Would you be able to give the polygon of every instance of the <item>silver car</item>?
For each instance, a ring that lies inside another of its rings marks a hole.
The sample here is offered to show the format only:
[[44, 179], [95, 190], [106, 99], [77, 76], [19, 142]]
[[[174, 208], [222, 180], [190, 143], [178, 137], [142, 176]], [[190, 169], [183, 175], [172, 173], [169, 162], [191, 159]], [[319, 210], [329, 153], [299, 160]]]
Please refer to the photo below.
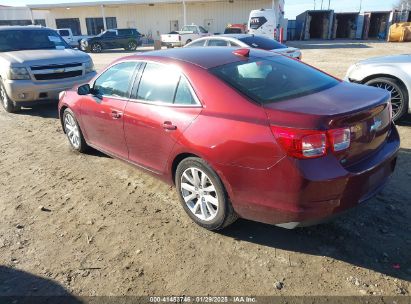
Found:
[[297, 48], [289, 47], [274, 40], [263, 36], [247, 34], [227, 34], [223, 35], [218, 35], [201, 38], [193, 41], [184, 47], [208, 47], [212, 46], [225, 47], [232, 46], [230, 47], [256, 48], [271, 51], [285, 55], [294, 58], [301, 60], [302, 56], [301, 50]]
[[16, 112], [23, 106], [30, 106], [40, 103], [58, 101], [59, 93], [76, 85], [89, 82], [96, 74], [92, 60], [89, 55], [77, 50], [73, 49], [52, 29], [34, 26], [1, 26], [0, 31], [0, 101], [7, 112]]
[[390, 56], [378, 57], [360, 61], [350, 67], [346, 75], [345, 80], [356, 83], [365, 84], [371, 86], [382, 88], [391, 92], [391, 97], [393, 112], [393, 120], [396, 121], [398, 120], [407, 113], [411, 113], [411, 102], [410, 98], [411, 86], [411, 55], [396, 55], [394, 56]]

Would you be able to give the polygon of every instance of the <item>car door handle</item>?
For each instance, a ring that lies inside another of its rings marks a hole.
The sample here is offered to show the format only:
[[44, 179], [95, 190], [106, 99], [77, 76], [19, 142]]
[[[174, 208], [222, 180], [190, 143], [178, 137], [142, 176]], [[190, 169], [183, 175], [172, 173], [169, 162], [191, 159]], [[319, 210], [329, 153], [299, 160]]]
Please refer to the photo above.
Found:
[[163, 123], [163, 127], [165, 130], [172, 131], [177, 129], [177, 126], [173, 125], [172, 122], [168, 121], [166, 121]]
[[111, 114], [112, 118], [115, 119], [120, 119], [122, 117], [122, 113], [117, 111], [112, 111]]

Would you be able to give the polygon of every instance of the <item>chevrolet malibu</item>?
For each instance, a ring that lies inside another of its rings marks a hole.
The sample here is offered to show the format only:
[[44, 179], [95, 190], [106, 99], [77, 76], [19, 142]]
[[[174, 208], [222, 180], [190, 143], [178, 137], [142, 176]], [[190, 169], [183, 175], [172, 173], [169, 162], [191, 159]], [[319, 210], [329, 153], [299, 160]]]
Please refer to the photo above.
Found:
[[224, 228], [239, 217], [289, 228], [318, 223], [371, 198], [383, 187], [394, 170], [400, 143], [398, 133], [393, 123], [389, 93], [381, 89], [343, 82], [301, 62], [260, 49], [211, 48], [189, 48], [158, 51], [123, 58], [113, 63], [88, 84], [61, 93], [59, 111], [63, 128], [73, 149], [82, 153], [91, 147], [144, 169], [168, 183], [175, 185], [182, 205], [190, 218], [200, 226], [212, 230]]

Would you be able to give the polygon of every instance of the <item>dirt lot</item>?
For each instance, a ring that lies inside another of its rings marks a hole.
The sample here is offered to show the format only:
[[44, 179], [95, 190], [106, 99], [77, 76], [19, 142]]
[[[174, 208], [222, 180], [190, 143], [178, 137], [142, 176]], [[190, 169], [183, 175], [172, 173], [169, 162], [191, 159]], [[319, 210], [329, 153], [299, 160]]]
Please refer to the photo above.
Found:
[[[402, 139], [402, 147], [397, 169], [390, 183], [378, 197], [329, 224], [290, 231], [262, 224], [241, 220], [222, 232], [216, 233], [206, 231], [193, 224], [179, 205], [174, 190], [133, 167], [96, 152], [86, 155], [75, 154], [70, 149], [59, 123], [55, 106], [44, 106], [12, 115], [0, 110], [0, 295], [25, 295], [65, 294], [69, 292], [76, 295], [204, 295], [208, 294], [251, 295], [396, 295], [411, 293], [411, 186], [411, 121], [409, 117], [399, 127]], [[342, 77], [350, 64], [360, 59], [378, 55], [409, 52], [411, 44], [355, 43], [340, 41], [327, 44], [311, 42], [298, 44], [303, 50], [304, 60], [335, 75]], [[99, 69], [112, 60], [125, 54], [112, 52], [92, 56]], [[281, 290], [276, 288], [279, 282], [283, 283]]]

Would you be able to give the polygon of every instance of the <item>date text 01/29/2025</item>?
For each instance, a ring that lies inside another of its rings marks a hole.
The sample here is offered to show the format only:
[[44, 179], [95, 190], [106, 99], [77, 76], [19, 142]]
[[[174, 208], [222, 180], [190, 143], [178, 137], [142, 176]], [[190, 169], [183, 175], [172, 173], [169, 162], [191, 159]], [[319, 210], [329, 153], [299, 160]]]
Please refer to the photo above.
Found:
[[197, 296], [193, 297], [187, 296], [159, 296], [157, 297], [149, 297], [149, 302], [152, 303], [256, 303], [256, 297], [240, 296], [231, 297], [221, 296]]

